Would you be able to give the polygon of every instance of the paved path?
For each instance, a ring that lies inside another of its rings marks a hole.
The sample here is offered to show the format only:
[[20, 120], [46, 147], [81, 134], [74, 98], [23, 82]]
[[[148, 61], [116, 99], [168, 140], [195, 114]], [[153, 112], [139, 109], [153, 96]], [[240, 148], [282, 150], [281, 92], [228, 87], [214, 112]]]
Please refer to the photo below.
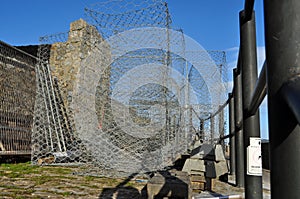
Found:
[[[231, 198], [239, 198], [236, 196], [241, 196], [241, 198], [244, 198], [244, 189], [233, 186], [234, 182], [234, 178], [233, 180], [231, 176], [231, 180], [229, 180], [229, 183], [222, 182], [220, 181], [216, 181], [215, 187], [212, 192], [205, 191], [198, 194], [194, 193], [193, 197], [194, 199], [207, 198], [215, 198], [213, 199], [219, 198], [223, 199], [224, 198], [228, 198], [228, 196], [231, 196]], [[266, 199], [271, 199], [270, 190], [270, 171], [268, 170], [263, 170], [263, 198]]]

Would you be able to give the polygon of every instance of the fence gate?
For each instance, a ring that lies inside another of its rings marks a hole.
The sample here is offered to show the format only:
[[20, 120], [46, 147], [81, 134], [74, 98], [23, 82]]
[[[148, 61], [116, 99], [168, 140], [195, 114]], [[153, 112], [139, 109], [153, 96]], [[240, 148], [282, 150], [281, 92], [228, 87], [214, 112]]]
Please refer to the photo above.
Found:
[[31, 133], [33, 122], [33, 112], [35, 97], [35, 70], [36, 58], [24, 52], [1, 41], [0, 42], [0, 155], [31, 155]]

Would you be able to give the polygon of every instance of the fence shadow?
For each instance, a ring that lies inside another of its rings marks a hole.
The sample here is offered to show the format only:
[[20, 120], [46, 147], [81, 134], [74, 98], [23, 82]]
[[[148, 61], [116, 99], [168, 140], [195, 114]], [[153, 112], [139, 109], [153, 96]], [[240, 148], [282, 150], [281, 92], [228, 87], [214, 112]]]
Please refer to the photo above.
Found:
[[189, 190], [189, 186], [187, 183], [180, 179], [182, 177], [177, 176], [176, 173], [169, 171], [170, 168], [162, 171], [158, 171], [154, 173], [152, 172], [147, 173], [151, 178], [148, 182], [143, 188], [142, 190], [138, 190], [138, 189], [128, 185], [128, 183], [138, 175], [138, 173], [134, 173], [129, 176], [123, 181], [115, 187], [111, 188], [104, 188], [99, 196], [99, 199], [149, 199], [147, 198], [156, 199], [161, 199], [165, 197], [169, 197], [175, 199], [188, 199]]
[[113, 188], [104, 188], [99, 196], [99, 199], [130, 199], [142, 199], [147, 198], [147, 194], [145, 195], [146, 190], [143, 189], [141, 192], [137, 189], [131, 186], [126, 185], [132, 180], [132, 179], [138, 175], [138, 173], [134, 173], [129, 176], [123, 181], [115, 187]]

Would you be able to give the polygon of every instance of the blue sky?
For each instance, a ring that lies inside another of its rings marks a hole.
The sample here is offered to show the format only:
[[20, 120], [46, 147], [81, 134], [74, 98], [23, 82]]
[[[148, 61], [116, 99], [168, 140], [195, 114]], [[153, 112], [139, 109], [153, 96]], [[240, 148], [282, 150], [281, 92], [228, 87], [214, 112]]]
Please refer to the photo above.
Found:
[[[235, 68], [239, 43], [239, 21], [238, 17], [239, 13], [244, 7], [244, 0], [176, 0], [167, 0], [173, 24], [173, 27], [182, 28], [185, 34], [193, 38], [207, 50], [225, 50], [227, 53], [227, 60], [231, 68]], [[84, 17], [84, 8], [98, 2], [108, 1], [106, 0], [14, 0], [1, 0], [0, 22], [1, 26], [0, 39], [12, 45], [22, 45], [39, 44], [39, 36], [68, 31], [70, 22]], [[264, 43], [263, 10], [262, 1], [255, 1], [257, 32], [257, 42], [259, 59], [258, 64], [261, 65], [264, 58]], [[267, 139], [266, 102], [261, 110], [262, 137]]]
[[[70, 22], [84, 17], [84, 7], [91, 5], [98, 2], [109, 1], [107, 0], [25, 0], [2, 0], [1, 4], [0, 21], [1, 25], [0, 38], [5, 41], [14, 45], [22, 45], [38, 43], [38, 39], [40, 36], [67, 31], [69, 26]], [[172, 17], [173, 25], [182, 28], [186, 34], [199, 42], [205, 49], [212, 50], [222, 50], [232, 48], [239, 45], [239, 22], [238, 17], [239, 11], [243, 9], [244, 3], [242, 0], [232, 0], [228, 1], [220, 0], [168, 0], [169, 9]], [[255, 5], [256, 10], [257, 36], [258, 46], [263, 46], [263, 18], [262, 5], [261, 1], [257, 1]]]

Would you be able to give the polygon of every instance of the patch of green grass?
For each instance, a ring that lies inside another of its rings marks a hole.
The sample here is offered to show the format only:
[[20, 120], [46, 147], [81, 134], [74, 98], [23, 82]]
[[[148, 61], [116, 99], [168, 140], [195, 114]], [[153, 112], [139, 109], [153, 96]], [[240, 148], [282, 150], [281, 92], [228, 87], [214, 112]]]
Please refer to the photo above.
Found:
[[22, 171], [36, 168], [38, 166], [32, 166], [30, 162], [26, 162], [26, 163], [8, 164], [9, 163], [1, 164], [1, 168], [3, 168], [8, 169], [14, 171]]
[[92, 176], [86, 176], [84, 177], [85, 181], [91, 181], [95, 180], [96, 177]]
[[31, 182], [32, 180], [35, 184], [36, 185], [41, 185], [47, 182], [52, 181], [53, 181], [53, 177], [49, 176], [42, 175], [40, 176], [34, 176], [31, 178]]
[[30, 179], [31, 181], [35, 183], [35, 185], [41, 185], [48, 182], [55, 183], [59, 183], [64, 181], [68, 181], [76, 179], [76, 178], [69, 177], [61, 175], [48, 175], [44, 174], [43, 176], [43, 174], [39, 176], [32, 176]]
[[[23, 189], [19, 188], [21, 189], [15, 190], [16, 197], [17, 196], [23, 196], [29, 194], [31, 194], [35, 191], [32, 189]], [[23, 197], [26, 198], [28, 197]]]
[[53, 166], [55, 167], [51, 167], [47, 166], [49, 167], [44, 167], [48, 169], [46, 170], [52, 173], [66, 175], [66, 174], [70, 174], [72, 173], [72, 169], [68, 168], [58, 167]]
[[65, 196], [69, 196], [73, 193], [71, 192], [70, 192], [66, 191], [68, 192], [63, 192], [62, 195]]
[[9, 189], [17, 189], [18, 187], [14, 185], [1, 185], [2, 188]]
[[19, 199], [26, 199], [26, 197], [24, 196], [17, 196], [14, 198]]
[[136, 183], [130, 181], [125, 185], [131, 187], [135, 187], [136, 185]]
[[84, 183], [86, 184], [81, 183], [80, 186], [86, 187], [94, 189], [97, 189], [102, 188], [98, 185], [92, 184], [88, 184]]
[[33, 165], [29, 162], [25, 163], [11, 164], [1, 164], [0, 167], [0, 176], [5, 176], [11, 178], [17, 178], [26, 177], [23, 175], [30, 174], [41, 174], [46, 172], [47, 173], [55, 174], [59, 176], [62, 175], [67, 175], [72, 173], [72, 169], [70, 168], [56, 167], [52, 167], [48, 166], [46, 167]]
[[117, 186], [120, 182], [120, 180], [112, 178], [107, 178], [106, 182], [105, 180], [106, 183], [105, 184], [109, 186], [113, 186], [111, 187]]
[[14, 198], [20, 198], [20, 199], [24, 198], [24, 199], [28, 197], [22, 197], [27, 194], [32, 194], [34, 192], [33, 188], [25, 189], [24, 188], [13, 185], [1, 185], [1, 187], [10, 191], [10, 192], [14, 192], [13, 193]]
[[59, 179], [62, 180], [63, 179], [67, 181], [74, 180], [78, 179], [77, 178], [72, 176], [68, 176], [61, 174], [59, 175], [51, 175], [53, 178], [59, 180]]
[[1, 172], [0, 175], [2, 176], [6, 176], [12, 178], [17, 178], [22, 177], [26, 174], [34, 173], [38, 173], [38, 169], [39, 167], [31, 165], [30, 162], [26, 162], [28, 163], [9, 164], [1, 164], [0, 167]]
[[[102, 177], [92, 176], [75, 176], [71, 174], [75, 171], [78, 171], [78, 168], [74, 168], [57, 166], [34, 166], [29, 162], [25, 163], [11, 164], [0, 164], [0, 180], [8, 178], [9, 182], [15, 182], [20, 180], [28, 182], [30, 187], [25, 189], [24, 186], [17, 186], [11, 185], [4, 180], [0, 185], [3, 188], [11, 195], [15, 198], [27, 198], [22, 196], [31, 196], [35, 189], [35, 187], [62, 186], [60, 193], [53, 192], [54, 194], [58, 194], [62, 196], [69, 196], [73, 194], [73, 192], [68, 190], [69, 186], [75, 190], [83, 190], [85, 191], [91, 189], [90, 191], [95, 192], [103, 189], [103, 187], [113, 188], [119, 185], [125, 180], [123, 179], [119, 179]], [[131, 181], [122, 186], [131, 187], [135, 187], [135, 181]], [[81, 186], [76, 187], [79, 183]], [[16, 184], [22, 184], [21, 182]], [[52, 193], [51, 191], [48, 193]]]

